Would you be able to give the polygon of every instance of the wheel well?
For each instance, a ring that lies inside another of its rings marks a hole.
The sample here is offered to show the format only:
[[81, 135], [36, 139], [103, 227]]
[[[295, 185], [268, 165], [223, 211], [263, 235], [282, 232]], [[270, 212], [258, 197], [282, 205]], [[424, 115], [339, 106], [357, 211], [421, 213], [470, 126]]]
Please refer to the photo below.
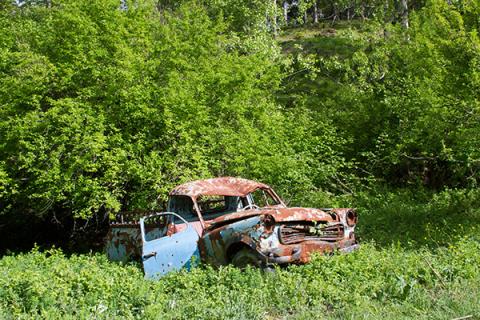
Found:
[[228, 248], [226, 252], [226, 256], [229, 262], [231, 262], [232, 259], [235, 254], [244, 248], [251, 249], [248, 245], [242, 242], [237, 242], [232, 244], [228, 247]]

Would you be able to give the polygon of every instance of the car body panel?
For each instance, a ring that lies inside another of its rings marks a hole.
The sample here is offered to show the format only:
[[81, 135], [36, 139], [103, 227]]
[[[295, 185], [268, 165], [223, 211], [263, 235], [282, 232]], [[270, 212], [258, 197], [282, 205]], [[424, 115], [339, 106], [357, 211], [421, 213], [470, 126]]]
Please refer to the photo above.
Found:
[[183, 268], [189, 270], [199, 256], [198, 244], [199, 236], [196, 230], [192, 225], [185, 221], [186, 227], [182, 230], [171, 235], [157, 233], [155, 238], [148, 239], [145, 230], [145, 219], [152, 216], [179, 216], [174, 213], [158, 213], [150, 216], [141, 218], [139, 222], [140, 226], [142, 242], [142, 259], [143, 267], [146, 279], [156, 279], [170, 272], [179, 270]]

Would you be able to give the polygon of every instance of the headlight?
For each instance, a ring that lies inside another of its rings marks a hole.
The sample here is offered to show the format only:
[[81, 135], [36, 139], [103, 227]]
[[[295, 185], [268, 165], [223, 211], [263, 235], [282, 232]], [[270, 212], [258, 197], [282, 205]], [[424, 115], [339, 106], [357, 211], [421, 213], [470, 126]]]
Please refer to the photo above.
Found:
[[355, 211], [351, 210], [347, 212], [346, 217], [346, 221], [347, 225], [351, 227], [356, 225], [357, 221], [357, 213]]
[[266, 233], [270, 233], [273, 231], [275, 224], [275, 220], [273, 216], [268, 214], [264, 216], [262, 218]]

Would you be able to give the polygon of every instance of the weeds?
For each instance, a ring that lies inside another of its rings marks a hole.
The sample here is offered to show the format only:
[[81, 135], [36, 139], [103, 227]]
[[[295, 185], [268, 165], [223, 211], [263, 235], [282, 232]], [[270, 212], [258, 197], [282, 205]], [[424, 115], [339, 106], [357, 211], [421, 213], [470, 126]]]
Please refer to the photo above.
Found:
[[55, 318], [200, 319], [317, 319], [321, 318], [360, 319], [449, 319], [465, 315], [479, 316], [480, 278], [480, 239], [475, 232], [478, 219], [478, 191], [448, 190], [437, 194], [417, 193], [400, 191], [373, 195], [359, 195], [354, 198], [334, 200], [339, 202], [358, 203], [361, 214], [359, 234], [364, 239], [361, 249], [349, 255], [316, 256], [310, 264], [276, 269], [274, 273], [265, 274], [255, 269], [239, 270], [230, 266], [217, 269], [202, 265], [192, 271], [171, 274], [157, 282], [145, 281], [141, 269], [134, 264], [122, 265], [109, 262], [102, 253], [66, 256], [58, 248], [41, 252], [35, 248], [29, 253], [2, 257], [0, 261], [0, 317], [8, 319]]

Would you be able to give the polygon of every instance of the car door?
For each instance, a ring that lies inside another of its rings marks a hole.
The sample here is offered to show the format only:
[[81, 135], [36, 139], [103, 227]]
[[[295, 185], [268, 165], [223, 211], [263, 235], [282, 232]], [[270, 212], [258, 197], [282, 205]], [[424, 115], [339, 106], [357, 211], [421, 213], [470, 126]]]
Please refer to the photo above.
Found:
[[[198, 244], [199, 236], [194, 227], [179, 215], [171, 212], [157, 213], [141, 218], [140, 223], [142, 242], [142, 260], [146, 279], [156, 279], [172, 271], [179, 270], [183, 268], [190, 269], [195, 263], [199, 261], [199, 255]], [[156, 220], [154, 219], [162, 216], [167, 221], [172, 221], [176, 218], [182, 220], [186, 227], [180, 231], [170, 235], [163, 233], [148, 232], [146, 224], [149, 219]]]

